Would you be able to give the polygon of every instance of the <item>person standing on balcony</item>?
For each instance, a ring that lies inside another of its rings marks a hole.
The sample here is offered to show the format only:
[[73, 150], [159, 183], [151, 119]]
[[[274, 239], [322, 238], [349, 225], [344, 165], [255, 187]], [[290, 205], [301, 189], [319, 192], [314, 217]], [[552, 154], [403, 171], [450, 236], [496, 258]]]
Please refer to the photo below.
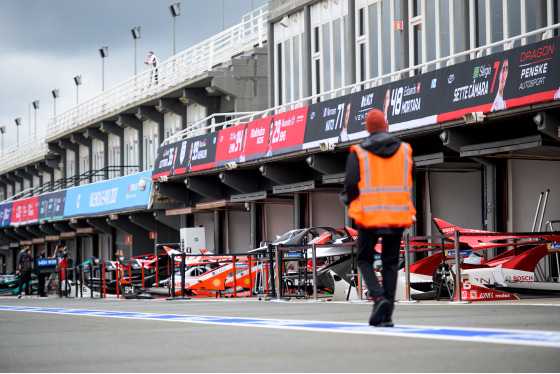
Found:
[[[358, 267], [367, 287], [370, 296], [374, 302], [374, 308], [369, 320], [370, 325], [378, 327], [393, 327], [392, 314], [397, 281], [398, 262], [401, 239], [404, 229], [412, 225], [416, 220], [416, 211], [411, 200], [411, 192], [416, 172], [410, 145], [389, 134], [388, 125], [383, 112], [373, 108], [366, 116], [365, 127], [370, 136], [360, 144], [352, 145], [347, 159], [344, 189], [341, 194], [341, 200], [345, 205], [349, 205], [348, 214], [358, 226]], [[382, 268], [383, 286], [379, 284], [373, 267], [375, 247], [380, 237], [382, 241]]]
[[150, 50], [148, 58], [144, 63], [152, 68], [152, 78], [155, 78], [155, 82], [157, 85], [158, 81], [158, 69], [159, 61], [157, 57], [152, 50], [151, 52]]

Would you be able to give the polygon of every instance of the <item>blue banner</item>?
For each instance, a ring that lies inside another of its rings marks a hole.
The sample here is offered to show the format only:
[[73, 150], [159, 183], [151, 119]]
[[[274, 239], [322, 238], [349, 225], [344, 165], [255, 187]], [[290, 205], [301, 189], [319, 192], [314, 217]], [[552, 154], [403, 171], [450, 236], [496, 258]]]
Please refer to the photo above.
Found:
[[12, 207], [13, 203], [11, 202], [9, 203], [1, 204], [0, 207], [0, 226], [9, 226], [11, 221], [11, 217]]
[[[85, 216], [129, 210], [147, 208], [150, 196], [152, 171], [148, 171], [140, 173], [77, 187], [71, 188], [66, 191], [66, 199], [64, 209], [64, 217]], [[146, 187], [143, 191], [140, 190], [139, 183], [142, 178], [147, 178]]]

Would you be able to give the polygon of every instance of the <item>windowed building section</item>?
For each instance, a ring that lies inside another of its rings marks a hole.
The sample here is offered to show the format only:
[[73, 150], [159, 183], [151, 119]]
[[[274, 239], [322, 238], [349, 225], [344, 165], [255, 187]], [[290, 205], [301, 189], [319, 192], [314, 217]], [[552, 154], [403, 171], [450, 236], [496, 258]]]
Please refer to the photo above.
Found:
[[[403, 69], [418, 67], [407, 72], [407, 76], [425, 72], [470, 59], [541, 40], [543, 35], [533, 35], [514, 41], [508, 45], [492, 45], [506, 39], [520, 35], [558, 23], [559, 11], [558, 2], [550, 0], [533, 1], [483, 0], [401, 0], [390, 1], [368, 0], [325, 0], [321, 1], [284, 1], [275, 8], [279, 2], [273, 1], [269, 6], [273, 21], [274, 67], [273, 73], [274, 105], [280, 105], [347, 86], [357, 82], [370, 81], [364, 87], [391, 81], [396, 78], [386, 76]], [[480, 51], [466, 55], [456, 55], [479, 47]], [[324, 94], [322, 100], [332, 98], [333, 94]], [[557, 28], [548, 35], [559, 35]], [[439, 63], [424, 65], [442, 59]], [[281, 12], [288, 8], [292, 10], [286, 13]]]

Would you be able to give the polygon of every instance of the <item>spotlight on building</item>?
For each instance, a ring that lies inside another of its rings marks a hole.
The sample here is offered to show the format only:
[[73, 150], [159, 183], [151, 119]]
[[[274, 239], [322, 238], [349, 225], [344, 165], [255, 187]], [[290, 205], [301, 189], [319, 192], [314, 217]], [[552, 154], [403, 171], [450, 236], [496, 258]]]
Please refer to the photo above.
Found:
[[484, 112], [472, 112], [463, 114], [464, 121], [468, 124], [471, 123], [479, 123], [484, 121], [485, 115], [482, 113]]
[[542, 112], [538, 112], [533, 118], [534, 123], [538, 126], [541, 126], [544, 122], [544, 114]]

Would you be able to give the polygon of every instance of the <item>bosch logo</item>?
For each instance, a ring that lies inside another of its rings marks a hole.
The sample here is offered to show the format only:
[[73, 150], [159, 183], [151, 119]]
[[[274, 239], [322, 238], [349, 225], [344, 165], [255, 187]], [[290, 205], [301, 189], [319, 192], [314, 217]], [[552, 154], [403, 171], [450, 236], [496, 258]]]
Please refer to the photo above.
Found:
[[533, 277], [534, 276], [527, 275], [525, 276], [513, 276], [513, 281], [519, 281], [524, 282], [522, 281], [531, 282], [534, 280]]

